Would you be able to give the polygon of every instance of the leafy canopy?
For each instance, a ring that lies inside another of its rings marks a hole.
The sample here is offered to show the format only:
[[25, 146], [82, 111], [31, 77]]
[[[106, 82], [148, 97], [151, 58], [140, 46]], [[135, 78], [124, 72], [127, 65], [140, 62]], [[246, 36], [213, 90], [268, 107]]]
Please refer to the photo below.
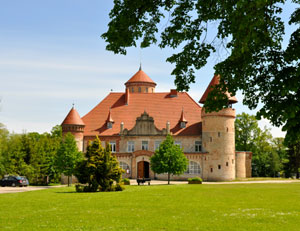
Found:
[[180, 175], [181, 174], [185, 171], [188, 163], [188, 161], [179, 145], [175, 145], [173, 139], [171, 135], [167, 135], [166, 139], [160, 144], [159, 148], [155, 151], [154, 155], [150, 158], [151, 162], [151, 169], [155, 172], [159, 174], [164, 173], [168, 173], [168, 183], [170, 179], [170, 174]]
[[[299, 76], [300, 40], [300, 7], [296, 9], [290, 16], [289, 25], [292, 29], [296, 28], [290, 37], [288, 46], [284, 49], [282, 43], [285, 27], [281, 18], [282, 8], [287, 1], [283, 0], [276, 0], [272, 1], [262, 0], [247, 1], [243, 0], [232, 1], [224, 0], [155, 0], [151, 1], [129, 0], [114, 0], [114, 6], [109, 15], [111, 20], [108, 26], [108, 30], [102, 36], [108, 44], [106, 48], [115, 53], [126, 54], [126, 47], [137, 46], [137, 40], [142, 48], [147, 47], [158, 42], [160, 48], [170, 47], [179, 51], [166, 60], [176, 65], [172, 73], [175, 77], [175, 83], [178, 90], [189, 90], [189, 84], [195, 82], [195, 70], [201, 69], [207, 62], [208, 57], [222, 48], [226, 49], [228, 55], [223, 57], [221, 62], [215, 65], [215, 74], [219, 74], [222, 80], [219, 86], [210, 93], [205, 105], [207, 111], [217, 111], [223, 108], [228, 104], [228, 100], [224, 93], [227, 89], [234, 96], [239, 89], [244, 93], [243, 103], [251, 109], [256, 108], [260, 101], [263, 105], [257, 115], [268, 119], [276, 126], [284, 125], [284, 130], [289, 130], [287, 140], [293, 141], [300, 138], [299, 128], [300, 124], [300, 80]], [[291, 0], [295, 4], [299, 4], [300, 0]], [[161, 21], [167, 16], [167, 22]]]

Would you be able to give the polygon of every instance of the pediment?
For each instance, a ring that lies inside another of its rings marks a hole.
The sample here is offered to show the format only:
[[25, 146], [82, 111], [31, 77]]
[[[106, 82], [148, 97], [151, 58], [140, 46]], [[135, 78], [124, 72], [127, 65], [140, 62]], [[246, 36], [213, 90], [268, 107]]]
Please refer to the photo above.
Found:
[[141, 116], [136, 118], [136, 123], [134, 127], [131, 130], [125, 129], [124, 130], [122, 134], [122, 135], [135, 136], [140, 136], [159, 135], [167, 135], [167, 131], [164, 127], [162, 130], [159, 129], [155, 126], [153, 117], [149, 116], [149, 114], [145, 111]]

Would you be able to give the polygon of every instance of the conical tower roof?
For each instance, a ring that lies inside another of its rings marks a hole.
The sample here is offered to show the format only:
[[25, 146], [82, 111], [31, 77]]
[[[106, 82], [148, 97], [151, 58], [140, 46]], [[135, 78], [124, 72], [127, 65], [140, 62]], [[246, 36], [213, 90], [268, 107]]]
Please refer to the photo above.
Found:
[[139, 71], [134, 74], [125, 84], [127, 86], [131, 84], [132, 83], [145, 83], [154, 84], [152, 85], [156, 86], [156, 83], [143, 71], [140, 67]]
[[73, 106], [72, 108], [64, 120], [61, 125], [66, 125], [64, 124], [73, 125], [85, 125], [77, 111]]
[[[208, 96], [209, 92], [211, 92], [213, 88], [212, 87], [219, 84], [220, 82], [220, 75], [214, 75], [214, 76], [211, 81], [206, 90], [201, 98], [199, 102], [200, 103], [204, 104]], [[238, 101], [235, 96], [231, 96], [226, 90], [226, 93], [224, 94], [226, 94], [228, 98], [230, 103], [233, 104], [238, 102]]]

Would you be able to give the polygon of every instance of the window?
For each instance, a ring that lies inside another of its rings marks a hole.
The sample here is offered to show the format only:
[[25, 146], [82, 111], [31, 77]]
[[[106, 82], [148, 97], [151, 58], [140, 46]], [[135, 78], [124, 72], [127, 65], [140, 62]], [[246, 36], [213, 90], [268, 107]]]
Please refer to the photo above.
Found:
[[210, 172], [213, 172], [213, 168], [209, 169], [212, 171]]
[[129, 174], [130, 172], [130, 168], [128, 164], [122, 161], [121, 162], [120, 160], [119, 165], [124, 171], [125, 169], [125, 173]]
[[227, 132], [229, 132], [228, 126], [226, 129]]
[[198, 162], [190, 161], [188, 167], [187, 171], [186, 172], [186, 173], [191, 174], [200, 174], [201, 170], [200, 172], [200, 164], [196, 163]]
[[116, 152], [116, 142], [115, 141], [111, 141], [109, 142], [111, 146], [111, 152], [114, 153]]
[[226, 162], [226, 166], [230, 165], [228, 163], [228, 162]]
[[221, 169], [221, 165], [218, 165], [218, 169]]
[[112, 122], [107, 122], [107, 128], [110, 129], [112, 128]]
[[186, 126], [186, 122], [180, 122], [180, 128], [185, 128]]
[[131, 90], [133, 94], [134, 91], [134, 88], [132, 86]]
[[201, 152], [201, 143], [202, 145], [201, 141], [195, 141], [195, 152]]
[[148, 150], [148, 141], [142, 141], [142, 150]]
[[218, 133], [218, 137], [222, 136], [221, 135], [219, 131]]
[[160, 149], [159, 148], [161, 141], [155, 141], [154, 148], [154, 150]]
[[175, 141], [175, 145], [179, 145], [180, 147], [181, 149], [182, 147], [181, 141]]
[[212, 142], [212, 137], [210, 137], [210, 142]]
[[141, 87], [139, 87], [138, 90], [138, 92], [141, 92]]
[[146, 87], [146, 93], [148, 93], [148, 87]]
[[232, 164], [234, 164], [234, 159], [232, 159]]
[[127, 151], [130, 152], [134, 152], [134, 141], [128, 141], [128, 147]]

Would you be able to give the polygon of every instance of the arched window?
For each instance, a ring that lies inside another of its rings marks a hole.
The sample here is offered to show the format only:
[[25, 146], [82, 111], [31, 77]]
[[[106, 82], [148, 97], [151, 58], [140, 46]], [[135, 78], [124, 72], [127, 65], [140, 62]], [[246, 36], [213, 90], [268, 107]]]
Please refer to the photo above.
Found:
[[127, 173], [127, 169], [129, 172], [130, 168], [129, 165], [125, 162], [121, 161], [120, 160], [119, 164], [122, 169], [126, 171], [124, 172]]
[[200, 164], [196, 162], [192, 161], [189, 161], [189, 164], [187, 169], [185, 173], [190, 174], [200, 174], [201, 170], [200, 168]]

